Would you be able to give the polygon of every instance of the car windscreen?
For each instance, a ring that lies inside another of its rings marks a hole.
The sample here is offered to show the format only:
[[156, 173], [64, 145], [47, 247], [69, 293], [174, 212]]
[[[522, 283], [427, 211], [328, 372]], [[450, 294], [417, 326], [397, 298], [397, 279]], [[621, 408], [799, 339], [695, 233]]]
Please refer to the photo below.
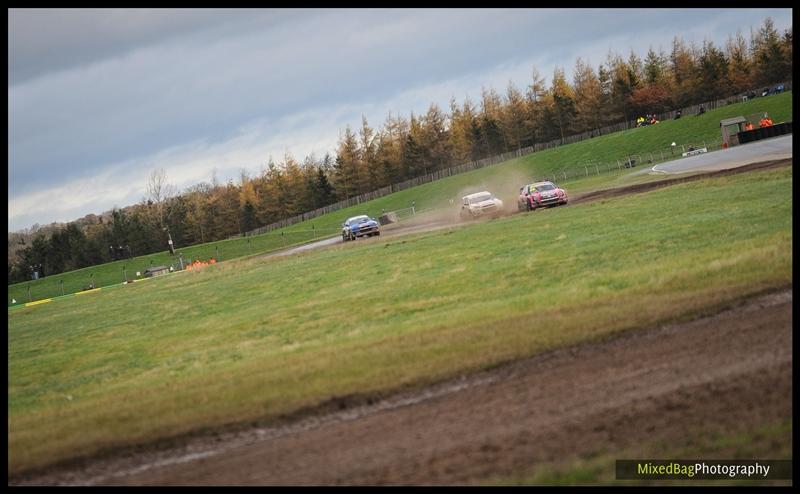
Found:
[[489, 194], [485, 194], [485, 195], [478, 196], [470, 198], [469, 201], [470, 204], [473, 204], [489, 200], [493, 199], [491, 198], [493, 197]]
[[362, 223], [370, 220], [368, 216], [358, 216], [360, 217], [355, 217], [350, 219], [349, 222], [351, 225], [356, 224]]
[[543, 185], [535, 186], [535, 188], [538, 192], [542, 192], [547, 191], [554, 190], [557, 188], [552, 184], [545, 184]]

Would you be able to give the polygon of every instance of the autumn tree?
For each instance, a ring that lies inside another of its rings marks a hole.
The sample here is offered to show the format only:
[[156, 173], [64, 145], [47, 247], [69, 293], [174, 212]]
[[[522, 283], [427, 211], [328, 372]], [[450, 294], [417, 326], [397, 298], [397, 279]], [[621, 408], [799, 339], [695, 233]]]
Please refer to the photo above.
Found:
[[563, 141], [574, 124], [574, 120], [576, 112], [575, 99], [575, 92], [566, 79], [563, 69], [556, 67], [548, 96], [548, 103], [547, 107], [551, 116], [551, 120], [558, 128], [560, 139]]
[[[753, 38], [751, 49], [759, 84], [771, 84], [781, 82], [787, 79], [791, 73], [791, 58], [786, 57], [791, 55], [791, 51], [787, 50], [781, 42], [780, 36], [774, 26], [774, 21], [768, 16]], [[791, 42], [787, 45], [791, 48]]]
[[451, 162], [449, 145], [446, 116], [437, 104], [431, 104], [426, 113], [420, 120], [420, 143], [422, 144], [425, 165], [427, 169], [426, 173], [443, 168]]
[[358, 150], [358, 165], [360, 182], [357, 187], [358, 193], [363, 193], [371, 191], [382, 186], [384, 180], [383, 175], [383, 171], [380, 167], [376, 166], [376, 133], [369, 125], [365, 116], [362, 115], [362, 126], [359, 133], [360, 144]]
[[242, 170], [240, 174], [240, 189], [239, 194], [240, 222], [244, 231], [247, 232], [256, 229], [259, 225], [257, 217], [256, 205], [258, 201], [254, 184], [248, 175], [246, 170]]
[[407, 177], [414, 177], [428, 173], [425, 153], [422, 144], [423, 140], [422, 127], [419, 121], [412, 113], [410, 119], [410, 127], [402, 146], [401, 157], [404, 174]]
[[544, 140], [543, 134], [544, 118], [544, 97], [547, 90], [544, 78], [540, 74], [538, 70], [534, 67], [532, 70], [531, 84], [527, 87], [526, 94], [526, 108], [525, 133], [530, 143], [533, 144]]
[[576, 109], [576, 131], [582, 132], [591, 129], [599, 129], [601, 120], [603, 99], [602, 89], [598, 78], [588, 63], [584, 63], [579, 57], [576, 62], [574, 73], [575, 111]]
[[731, 93], [740, 93], [752, 88], [753, 84], [752, 75], [752, 64], [748, 52], [746, 41], [742, 35], [741, 31], [737, 31], [737, 33], [728, 37], [725, 46], [725, 55], [728, 62], [728, 80], [730, 84]]
[[450, 149], [453, 161], [457, 163], [462, 163], [472, 159], [472, 135], [471, 131], [473, 122], [475, 119], [474, 111], [468, 98], [460, 108], [455, 99], [451, 97], [450, 106], [450, 131], [448, 135]]
[[508, 148], [513, 149], [518, 149], [528, 145], [529, 141], [526, 137], [525, 128], [525, 121], [527, 112], [526, 103], [524, 96], [510, 80], [507, 86], [505, 104], [500, 116], [501, 127], [503, 131]]
[[359, 186], [361, 182], [361, 178], [359, 174], [359, 155], [358, 142], [356, 136], [347, 125], [344, 135], [340, 137], [335, 160], [334, 171], [334, 184], [339, 198], [345, 199], [358, 194]]
[[686, 106], [692, 101], [696, 101], [697, 93], [697, 82], [698, 70], [694, 50], [686, 46], [682, 39], [675, 37], [673, 41], [672, 51], [670, 57], [671, 70], [674, 88], [673, 95], [673, 101], [674, 105], [679, 107]]

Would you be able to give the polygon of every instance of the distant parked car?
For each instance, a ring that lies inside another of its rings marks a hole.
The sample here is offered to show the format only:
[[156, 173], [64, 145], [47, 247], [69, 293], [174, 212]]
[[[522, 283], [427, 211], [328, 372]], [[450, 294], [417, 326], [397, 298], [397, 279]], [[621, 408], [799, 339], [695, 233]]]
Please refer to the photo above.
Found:
[[530, 211], [538, 209], [542, 207], [552, 207], [560, 205], [564, 205], [568, 203], [568, 198], [565, 191], [549, 181], [544, 181], [526, 185], [520, 188], [520, 194], [518, 200], [518, 209], [521, 211]]
[[365, 215], [359, 215], [348, 219], [343, 225], [342, 232], [342, 241], [354, 240], [358, 237], [367, 236], [380, 235], [380, 225], [376, 220]]
[[503, 202], [498, 198], [494, 196], [488, 191], [484, 191], [467, 195], [462, 197], [462, 203], [459, 215], [462, 220], [477, 218], [483, 216], [491, 216], [495, 217], [500, 216], [503, 210]]

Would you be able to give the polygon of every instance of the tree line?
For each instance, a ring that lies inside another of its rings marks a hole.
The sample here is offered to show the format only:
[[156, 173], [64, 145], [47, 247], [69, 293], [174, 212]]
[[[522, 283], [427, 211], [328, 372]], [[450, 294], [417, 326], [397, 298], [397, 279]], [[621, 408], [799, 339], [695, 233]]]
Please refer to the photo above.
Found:
[[670, 51], [649, 49], [643, 60], [632, 50], [626, 58], [612, 51], [596, 69], [580, 58], [576, 60], [571, 82], [562, 67], [556, 67], [548, 85], [536, 68], [523, 90], [510, 81], [502, 95], [493, 88], [483, 88], [478, 102], [451, 100], [447, 111], [432, 103], [423, 115], [389, 115], [379, 127], [373, 129], [365, 117], [354, 131], [349, 125], [341, 135], [334, 155], [308, 156], [300, 162], [288, 153], [280, 162], [269, 161], [265, 169], [252, 178], [243, 170], [237, 182], [220, 183], [215, 179], [189, 187], [179, 194], [167, 182], [163, 170], [154, 171], [147, 184], [147, 197], [137, 204], [73, 221], [9, 233], [8, 283], [30, 280], [33, 271], [50, 275], [114, 260], [120, 255], [142, 255], [165, 250], [170, 237], [178, 247], [220, 240], [360, 194], [444, 168], [627, 121], [647, 113], [660, 113], [778, 83], [792, 78], [792, 29], [779, 33], [770, 17], [746, 39], [740, 31], [729, 36], [723, 47], [705, 40], [700, 47], [675, 36]]

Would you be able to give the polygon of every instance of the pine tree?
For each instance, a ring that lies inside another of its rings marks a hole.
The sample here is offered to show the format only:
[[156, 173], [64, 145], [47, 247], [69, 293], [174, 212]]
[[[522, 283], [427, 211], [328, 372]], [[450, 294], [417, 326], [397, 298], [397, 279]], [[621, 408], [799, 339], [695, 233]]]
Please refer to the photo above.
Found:
[[558, 127], [560, 137], [563, 143], [566, 136], [574, 124], [574, 120], [576, 112], [575, 107], [575, 92], [566, 80], [563, 69], [556, 67], [554, 71], [554, 76], [549, 94], [550, 100], [549, 108], [554, 122]]
[[699, 62], [699, 70], [698, 85], [696, 94], [702, 100], [706, 101], [720, 98], [728, 94], [730, 86], [728, 76], [728, 61], [726, 60], [723, 52], [714, 46], [713, 42], [707, 40], [703, 46]]
[[348, 125], [342, 138], [341, 136], [338, 146], [334, 168], [334, 186], [340, 199], [345, 199], [358, 194], [361, 178], [359, 174], [359, 156], [358, 143], [355, 135]]
[[[760, 84], [771, 84], [781, 82], [790, 77], [792, 64], [791, 58], [787, 58], [787, 52], [775, 27], [772, 19], [768, 16], [755, 36], [751, 47], [758, 80]], [[791, 42], [787, 45], [791, 48]], [[791, 34], [788, 39], [791, 40]]]
[[577, 113], [576, 120], [577, 125], [576, 130], [580, 132], [591, 129], [596, 129], [600, 127], [600, 123], [602, 110], [602, 89], [598, 78], [588, 63], [584, 63], [580, 58], [578, 58], [574, 72], [575, 108]]
[[746, 41], [739, 30], [735, 36], [729, 36], [725, 46], [725, 55], [728, 61], [728, 79], [730, 83], [730, 89], [732, 93], [740, 93], [745, 91], [751, 89], [753, 85], [751, 63], [749, 56]]

